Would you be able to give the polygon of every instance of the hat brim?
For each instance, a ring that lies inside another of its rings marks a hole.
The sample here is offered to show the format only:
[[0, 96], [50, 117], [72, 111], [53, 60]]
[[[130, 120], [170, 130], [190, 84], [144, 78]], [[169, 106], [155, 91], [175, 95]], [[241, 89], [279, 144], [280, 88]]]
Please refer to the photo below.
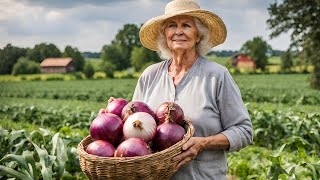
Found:
[[160, 29], [164, 21], [169, 18], [180, 15], [187, 15], [191, 16], [196, 17], [201, 20], [202, 23], [208, 28], [210, 37], [208, 42], [210, 42], [212, 47], [214, 47], [220, 44], [221, 44], [225, 41], [227, 34], [226, 26], [219, 16], [209, 11], [203, 10], [189, 10], [187, 11], [176, 11], [175, 13], [167, 14], [155, 17], [149, 20], [141, 27], [140, 32], [140, 40], [142, 45], [147, 48], [154, 51], [158, 51], [157, 39], [159, 35], [160, 31]]

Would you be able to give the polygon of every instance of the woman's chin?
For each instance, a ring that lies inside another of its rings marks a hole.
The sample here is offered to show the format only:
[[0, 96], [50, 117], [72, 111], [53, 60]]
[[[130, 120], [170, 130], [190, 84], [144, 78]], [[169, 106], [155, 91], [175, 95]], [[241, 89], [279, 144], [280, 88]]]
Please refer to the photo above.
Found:
[[186, 51], [190, 50], [190, 48], [183, 46], [175, 46], [171, 49], [174, 51]]

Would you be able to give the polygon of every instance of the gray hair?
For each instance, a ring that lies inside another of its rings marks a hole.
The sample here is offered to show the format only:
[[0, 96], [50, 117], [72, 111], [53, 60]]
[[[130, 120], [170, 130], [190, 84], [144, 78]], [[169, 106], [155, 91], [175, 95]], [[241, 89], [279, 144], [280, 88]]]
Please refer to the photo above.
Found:
[[[199, 18], [193, 17], [194, 21], [195, 21], [196, 27], [199, 33], [200, 38], [200, 42], [196, 44], [196, 51], [200, 56], [204, 56], [210, 51], [212, 46], [211, 45], [209, 41], [210, 35], [209, 37], [209, 32], [208, 28], [198, 19]], [[158, 47], [159, 50], [157, 52], [161, 59], [165, 60], [173, 58], [172, 57], [172, 53], [170, 48], [168, 47], [165, 35], [164, 36], [165, 23], [161, 26], [159, 36], [157, 41]]]

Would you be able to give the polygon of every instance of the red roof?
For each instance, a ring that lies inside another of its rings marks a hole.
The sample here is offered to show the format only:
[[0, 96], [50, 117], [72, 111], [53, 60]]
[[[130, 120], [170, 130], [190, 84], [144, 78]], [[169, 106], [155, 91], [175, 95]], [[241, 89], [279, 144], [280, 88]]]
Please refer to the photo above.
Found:
[[235, 58], [239, 61], [238, 62], [240, 61], [243, 62], [251, 62], [254, 60], [249, 57], [249, 56], [241, 54], [242, 55], [239, 55]]
[[71, 61], [72, 63], [72, 58], [68, 57], [69, 58], [47, 58], [45, 59], [41, 62], [40, 67], [63, 67], [67, 66]]

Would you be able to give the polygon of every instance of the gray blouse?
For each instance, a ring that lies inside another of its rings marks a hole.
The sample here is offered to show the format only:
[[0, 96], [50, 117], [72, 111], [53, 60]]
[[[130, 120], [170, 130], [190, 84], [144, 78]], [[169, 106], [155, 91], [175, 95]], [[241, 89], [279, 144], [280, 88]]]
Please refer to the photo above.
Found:
[[[168, 67], [173, 60], [166, 60], [150, 66], [144, 71], [138, 81], [133, 97], [132, 101], [141, 101], [147, 103], [154, 112], [161, 103], [169, 101], [177, 103], [183, 109], [185, 116], [191, 120], [195, 128], [195, 137], [202, 137], [215, 135], [221, 133], [225, 135], [230, 143], [230, 147], [228, 151], [236, 151], [252, 143], [253, 137], [252, 126], [251, 121], [246, 108], [242, 100], [239, 89], [232, 77], [226, 68], [214, 62], [210, 61], [200, 56], [184, 76], [175, 88], [172, 77], [168, 73]], [[204, 150], [198, 154], [196, 158], [188, 164], [184, 166], [175, 173], [171, 179], [187, 180], [196, 179], [200, 180], [209, 179], [214, 179], [221, 180], [226, 179], [227, 167], [226, 150]]]

